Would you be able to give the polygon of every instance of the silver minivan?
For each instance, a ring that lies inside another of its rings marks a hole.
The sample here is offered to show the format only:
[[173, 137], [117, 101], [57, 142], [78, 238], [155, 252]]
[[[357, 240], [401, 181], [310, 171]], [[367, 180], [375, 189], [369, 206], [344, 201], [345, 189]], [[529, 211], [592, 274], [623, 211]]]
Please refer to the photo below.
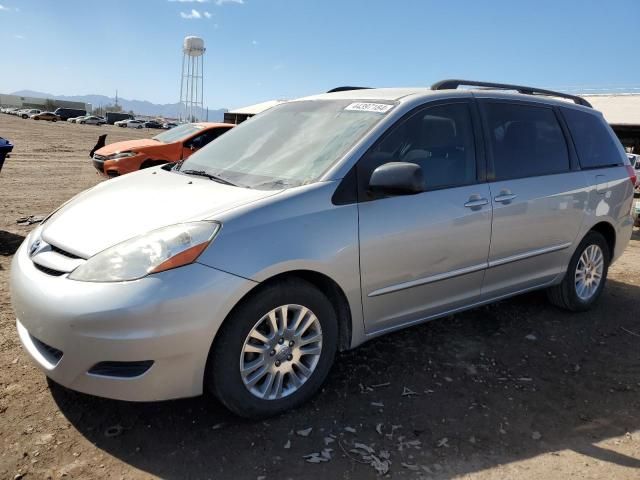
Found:
[[299, 405], [313, 395], [324, 382], [337, 352], [355, 347], [379, 335], [535, 289], [547, 289], [551, 303], [573, 312], [589, 309], [602, 293], [609, 265], [621, 255], [631, 236], [634, 174], [624, 150], [603, 118], [582, 98], [526, 87], [477, 82], [443, 81], [429, 89], [342, 89], [281, 104], [241, 124], [180, 164], [149, 169], [98, 184], [62, 205], [28, 236], [12, 260], [11, 287], [18, 332], [25, 350], [51, 379], [74, 390], [116, 399], [146, 401], [194, 396], [210, 390], [232, 411], [247, 417], [266, 417]]

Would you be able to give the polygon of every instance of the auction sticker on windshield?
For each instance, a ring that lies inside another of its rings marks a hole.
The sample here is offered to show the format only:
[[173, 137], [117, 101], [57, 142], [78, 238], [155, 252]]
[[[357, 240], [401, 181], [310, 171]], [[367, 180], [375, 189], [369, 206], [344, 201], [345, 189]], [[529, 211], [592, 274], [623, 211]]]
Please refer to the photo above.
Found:
[[372, 103], [352, 103], [345, 108], [346, 111], [358, 111], [380, 113], [385, 113], [392, 109], [394, 105], [390, 104]]

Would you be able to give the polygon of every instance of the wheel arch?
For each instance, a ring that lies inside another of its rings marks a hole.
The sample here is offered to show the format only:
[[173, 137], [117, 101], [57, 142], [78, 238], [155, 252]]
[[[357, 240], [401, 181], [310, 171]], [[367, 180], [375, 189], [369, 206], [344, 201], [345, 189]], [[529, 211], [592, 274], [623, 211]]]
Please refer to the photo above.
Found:
[[262, 281], [254, 287], [241, 298], [229, 312], [222, 323], [221, 328], [237, 307], [245, 301], [254, 295], [261, 289], [267, 286], [285, 279], [298, 278], [307, 281], [313, 285], [326, 295], [334, 308], [338, 322], [338, 351], [344, 351], [351, 348], [353, 327], [350, 306], [346, 295], [343, 290], [335, 280], [324, 274], [313, 270], [292, 270], [277, 274]]
[[600, 233], [605, 239], [609, 248], [609, 252], [610, 256], [609, 260], [611, 261], [615, 256], [614, 252], [616, 244], [616, 231], [612, 224], [606, 221], [602, 221], [597, 223], [590, 228], [589, 232], [594, 231]]
[[150, 168], [151, 167], [163, 165], [170, 162], [164, 160], [152, 159], [148, 158], [143, 161], [140, 165], [140, 169]]

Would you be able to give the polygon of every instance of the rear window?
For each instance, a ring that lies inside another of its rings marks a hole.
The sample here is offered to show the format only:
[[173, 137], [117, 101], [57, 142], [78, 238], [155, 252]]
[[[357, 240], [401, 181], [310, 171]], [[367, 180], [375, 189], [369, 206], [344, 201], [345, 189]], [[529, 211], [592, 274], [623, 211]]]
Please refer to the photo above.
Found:
[[153, 139], [164, 143], [170, 143], [178, 141], [189, 137], [202, 130], [203, 130], [203, 127], [199, 125], [190, 123], [178, 126], [167, 131], [159, 134], [153, 137]]
[[598, 168], [622, 165], [623, 161], [619, 147], [616, 139], [603, 119], [593, 114], [563, 107], [562, 112], [566, 120], [578, 154], [580, 164], [582, 168]]
[[492, 153], [494, 180], [511, 179], [560, 173], [568, 171], [570, 167], [569, 155], [564, 135], [553, 110], [547, 107], [508, 103], [486, 103], [483, 108], [485, 113]]

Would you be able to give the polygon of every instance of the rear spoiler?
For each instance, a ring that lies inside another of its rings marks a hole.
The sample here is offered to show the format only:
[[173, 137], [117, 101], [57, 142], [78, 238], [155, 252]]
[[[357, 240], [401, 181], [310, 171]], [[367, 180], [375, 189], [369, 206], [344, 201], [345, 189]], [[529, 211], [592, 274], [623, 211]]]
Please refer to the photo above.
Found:
[[106, 143], [106, 140], [107, 134], [103, 134], [101, 135], [100, 135], [97, 142], [91, 151], [89, 155], [90, 158], [93, 158], [94, 153], [98, 150], [104, 147]]

